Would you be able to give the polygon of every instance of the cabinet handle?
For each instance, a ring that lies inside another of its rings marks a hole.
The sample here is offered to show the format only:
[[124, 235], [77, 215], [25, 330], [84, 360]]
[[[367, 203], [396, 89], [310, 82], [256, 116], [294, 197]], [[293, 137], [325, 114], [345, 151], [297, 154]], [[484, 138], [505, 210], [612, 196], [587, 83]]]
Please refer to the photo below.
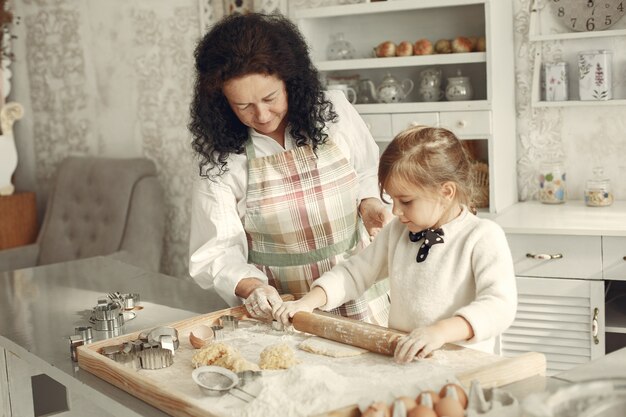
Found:
[[624, 255], [623, 260], [626, 261], [626, 256], [625, 257]]
[[457, 127], [462, 128], [466, 127], [467, 126], [467, 122], [464, 120], [459, 120], [457, 123]]
[[535, 254], [527, 253], [525, 257], [540, 260], [563, 259], [563, 255], [559, 253], [555, 254]]
[[594, 312], [592, 322], [592, 334], [594, 342], [594, 344], [599, 344], [598, 334], [599, 330], [598, 321], [599, 310], [596, 306], [596, 308], [594, 308]]

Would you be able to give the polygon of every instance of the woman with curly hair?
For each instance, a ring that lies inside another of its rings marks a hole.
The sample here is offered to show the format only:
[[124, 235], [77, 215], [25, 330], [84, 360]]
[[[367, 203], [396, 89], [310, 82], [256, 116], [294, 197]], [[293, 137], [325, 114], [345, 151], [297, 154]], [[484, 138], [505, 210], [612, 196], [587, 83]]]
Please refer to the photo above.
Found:
[[[195, 50], [196, 76], [189, 128], [193, 137], [192, 146], [199, 159], [199, 176], [193, 191], [189, 273], [203, 289], [212, 287], [230, 305], [244, 303], [251, 316], [270, 319], [272, 311], [282, 304], [279, 294], [290, 293], [298, 298], [308, 292], [311, 283], [323, 273], [362, 248], [392, 216], [378, 197], [377, 171], [378, 149], [364, 122], [342, 93], [323, 91], [304, 38], [292, 22], [280, 15], [230, 15], [214, 25], [200, 41]], [[367, 295], [338, 307], [335, 312], [345, 316], [385, 325], [388, 302], [385, 281]]]

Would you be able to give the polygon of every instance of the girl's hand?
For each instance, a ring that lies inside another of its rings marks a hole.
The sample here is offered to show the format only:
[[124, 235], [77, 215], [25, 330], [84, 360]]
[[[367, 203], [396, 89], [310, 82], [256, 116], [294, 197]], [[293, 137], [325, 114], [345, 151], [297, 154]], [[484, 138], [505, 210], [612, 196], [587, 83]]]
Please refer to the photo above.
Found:
[[290, 325], [290, 319], [298, 312], [303, 311], [308, 312], [312, 312], [315, 307], [310, 305], [304, 297], [302, 299], [294, 301], [283, 302], [278, 308], [274, 309], [273, 314], [273, 318], [278, 321], [282, 323], [285, 327]]
[[390, 222], [393, 218], [392, 213], [383, 205], [381, 201], [375, 198], [368, 198], [363, 200], [362, 200], [359, 206], [359, 210], [361, 218], [368, 233], [373, 239], [383, 226]]
[[394, 360], [398, 363], [407, 363], [415, 359], [423, 359], [433, 352], [433, 351], [442, 347], [445, 341], [441, 333], [432, 326], [428, 327], [415, 329], [409, 334], [400, 338], [396, 347], [394, 354]]

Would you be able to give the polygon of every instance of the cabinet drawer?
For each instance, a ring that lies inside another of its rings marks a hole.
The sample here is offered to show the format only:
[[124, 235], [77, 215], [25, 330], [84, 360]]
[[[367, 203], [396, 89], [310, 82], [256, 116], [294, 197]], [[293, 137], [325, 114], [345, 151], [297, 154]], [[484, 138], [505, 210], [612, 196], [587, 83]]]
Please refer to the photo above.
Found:
[[389, 140], [392, 138], [391, 119], [391, 114], [362, 114], [361, 116], [373, 137], [378, 139], [382, 139]]
[[445, 128], [453, 132], [459, 137], [470, 136], [488, 135], [491, 133], [490, 112], [488, 111], [470, 111], [466, 112], [442, 112], [440, 115], [440, 126]]
[[392, 132], [394, 137], [399, 133], [407, 128], [415, 125], [438, 126], [439, 122], [439, 118], [437, 113], [400, 113], [392, 115]]
[[[602, 245], [600, 236], [581, 236], [517, 234], [506, 234], [509, 243], [513, 258], [516, 276], [568, 278], [602, 279]], [[544, 259], [550, 255], [561, 256], [555, 259]], [[534, 259], [526, 255], [536, 255]]]
[[602, 237], [602, 250], [604, 273], [604, 277], [605, 279], [626, 281], [626, 237], [606, 237]]

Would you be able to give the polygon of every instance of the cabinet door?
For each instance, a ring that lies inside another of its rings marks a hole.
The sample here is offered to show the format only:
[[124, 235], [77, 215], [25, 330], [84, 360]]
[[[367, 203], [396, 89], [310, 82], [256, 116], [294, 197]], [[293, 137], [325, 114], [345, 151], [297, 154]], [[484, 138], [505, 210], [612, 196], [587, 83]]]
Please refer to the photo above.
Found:
[[604, 324], [604, 286], [603, 281], [521, 277], [517, 276], [518, 294], [518, 309], [514, 323], [502, 336], [502, 349], [505, 356], [515, 356], [525, 352], [533, 351], [543, 353], [547, 360], [547, 374], [552, 375], [597, 358], [605, 354]]
[[602, 237], [603, 277], [607, 280], [615, 280], [626, 281], [626, 238], [622, 237], [605, 237]]
[[507, 238], [515, 265], [515, 271], [518, 276], [548, 277], [561, 278], [602, 279], [602, 255], [601, 238], [597, 236], [569, 236], [508, 233]]

